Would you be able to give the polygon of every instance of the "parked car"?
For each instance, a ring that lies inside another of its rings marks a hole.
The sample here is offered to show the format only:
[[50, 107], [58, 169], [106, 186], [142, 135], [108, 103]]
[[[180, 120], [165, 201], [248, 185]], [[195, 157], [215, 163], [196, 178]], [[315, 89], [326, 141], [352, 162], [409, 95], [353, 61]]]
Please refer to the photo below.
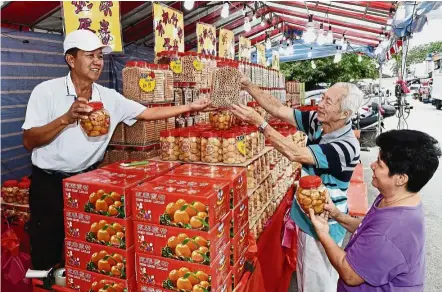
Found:
[[409, 87], [410, 92], [407, 95], [415, 99], [419, 98], [419, 88], [422, 86], [419, 84], [411, 84]]

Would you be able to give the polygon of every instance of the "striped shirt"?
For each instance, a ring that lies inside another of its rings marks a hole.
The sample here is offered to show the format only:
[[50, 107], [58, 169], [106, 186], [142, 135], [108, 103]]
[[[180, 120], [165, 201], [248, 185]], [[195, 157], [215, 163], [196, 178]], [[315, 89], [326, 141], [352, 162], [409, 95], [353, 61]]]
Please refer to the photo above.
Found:
[[[302, 112], [298, 110], [294, 110], [294, 116], [298, 130], [303, 131], [308, 137], [307, 146], [311, 151], [315, 160], [315, 165], [303, 165], [303, 175], [316, 175], [321, 177], [323, 183], [327, 188], [331, 198], [334, 203], [341, 212], [348, 213], [347, 198], [346, 193], [355, 167], [358, 163], [360, 158], [360, 145], [352, 130], [350, 121], [343, 127], [331, 133], [323, 134], [323, 130], [321, 125], [317, 118], [317, 114], [315, 111], [307, 112]], [[294, 200], [291, 211], [291, 217], [301, 230], [310, 235], [317, 238], [316, 234], [310, 220], [301, 210]], [[343, 239], [346, 232], [344, 228], [334, 220], [330, 220], [330, 234], [336, 243], [340, 243]]]

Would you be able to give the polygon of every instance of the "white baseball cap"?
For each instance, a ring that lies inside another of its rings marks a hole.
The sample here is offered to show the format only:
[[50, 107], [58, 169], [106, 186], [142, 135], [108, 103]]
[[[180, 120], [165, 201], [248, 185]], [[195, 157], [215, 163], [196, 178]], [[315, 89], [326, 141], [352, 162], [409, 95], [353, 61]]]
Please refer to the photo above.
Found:
[[88, 30], [80, 29], [82, 30], [77, 30], [73, 31], [66, 35], [63, 45], [64, 51], [64, 55], [69, 49], [76, 48], [85, 51], [93, 51], [99, 48], [102, 48], [104, 54], [112, 53], [112, 48], [109, 46], [103, 45], [101, 41], [96, 34]]

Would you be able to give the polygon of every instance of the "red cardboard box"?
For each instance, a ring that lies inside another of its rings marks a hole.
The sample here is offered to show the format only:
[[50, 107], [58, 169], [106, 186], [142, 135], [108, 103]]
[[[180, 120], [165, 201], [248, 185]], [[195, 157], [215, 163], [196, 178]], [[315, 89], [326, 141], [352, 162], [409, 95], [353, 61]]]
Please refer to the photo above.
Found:
[[151, 223], [205, 231], [209, 231], [222, 220], [229, 211], [229, 203], [228, 199], [229, 187], [227, 183], [208, 184], [203, 187], [188, 187], [163, 183], [170, 177], [160, 177], [154, 181], [146, 183], [133, 189], [132, 193], [134, 220], [146, 221]]
[[116, 172], [123, 173], [135, 173], [144, 174], [157, 177], [162, 175], [175, 168], [176, 167], [181, 165], [181, 163], [175, 162], [171, 162], [153, 161], [149, 160], [146, 164], [131, 166], [123, 166], [127, 163], [136, 162], [136, 160], [127, 160], [123, 161], [117, 162], [101, 167], [104, 169]]
[[169, 176], [173, 176], [177, 177], [182, 176], [190, 176], [194, 178], [201, 178], [214, 180], [225, 181], [230, 183], [231, 192], [230, 205], [231, 208], [238, 205], [243, 199], [247, 197], [247, 179], [246, 172], [245, 168], [236, 167], [213, 166], [194, 164], [184, 164], [172, 170], [165, 175]]
[[89, 271], [119, 279], [129, 279], [135, 274], [134, 269], [134, 259], [135, 249], [134, 247], [124, 250], [85, 242], [66, 239], [65, 242], [65, 247], [66, 265], [76, 268]]
[[248, 223], [249, 219], [249, 211], [248, 204], [249, 200], [247, 196], [241, 203], [236, 206], [231, 211], [232, 215], [231, 234], [230, 232], [231, 238], [236, 234], [242, 230], [244, 226]]
[[143, 174], [124, 174], [102, 169], [98, 169], [93, 171], [77, 175], [63, 180], [64, 203], [65, 209], [97, 214], [111, 217], [124, 218], [130, 217], [132, 212], [131, 203], [131, 199], [129, 195], [130, 189], [150, 178]]
[[136, 292], [137, 288], [136, 280], [134, 276], [128, 280], [119, 279], [88, 271], [77, 269], [66, 265], [66, 287], [72, 289], [76, 291], [98, 291], [101, 289], [107, 289], [104, 291], [117, 291]]
[[249, 231], [249, 227], [248, 222], [247, 223], [240, 232], [237, 233], [231, 240], [231, 264], [233, 267], [234, 263], [238, 262], [240, 258], [246, 251], [249, 245], [248, 238]]
[[[142, 284], [138, 284], [138, 292], [176, 292], [176, 290], [170, 290], [168, 289], [155, 287]], [[217, 290], [213, 292], [231, 292], [232, 290], [232, 272], [230, 272], [222, 286], [221, 285]], [[204, 292], [204, 290], [200, 290], [194, 289], [197, 291], [202, 291]]]
[[216, 291], [222, 286], [230, 272], [229, 255], [231, 246], [227, 245], [222, 250], [222, 252], [213, 263], [209, 266], [186, 262], [139, 253], [136, 253], [137, 281], [139, 285], [147, 285], [180, 291], [185, 290], [191, 291], [196, 284], [202, 285], [201, 281], [205, 281], [204, 286], [210, 285], [210, 291]]
[[246, 260], [245, 255], [245, 251], [240, 257], [240, 259], [236, 262], [234, 266], [231, 267], [232, 275], [233, 287], [236, 287], [240, 281], [245, 271], [245, 264]]
[[134, 222], [134, 229], [136, 233], [135, 241], [136, 251], [137, 252], [179, 260], [193, 262], [208, 265], [215, 260], [224, 246], [230, 242], [229, 232], [230, 220], [229, 213], [220, 223], [214, 226], [211, 230], [207, 232], [196, 230], [184, 230], [181, 228], [154, 224], [138, 221]]
[[123, 249], [125, 249], [132, 246], [134, 242], [133, 238], [133, 224], [131, 218], [123, 219], [81, 212], [66, 210], [65, 213], [65, 235], [67, 239], [80, 240], [103, 245]]

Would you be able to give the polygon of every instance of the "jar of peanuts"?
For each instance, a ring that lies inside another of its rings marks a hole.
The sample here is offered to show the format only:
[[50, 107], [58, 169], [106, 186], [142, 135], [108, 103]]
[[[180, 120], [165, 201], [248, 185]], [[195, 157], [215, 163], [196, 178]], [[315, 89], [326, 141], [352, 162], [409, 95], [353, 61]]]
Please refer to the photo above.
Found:
[[1, 193], [3, 201], [7, 203], [15, 203], [17, 200], [17, 195], [19, 190], [18, 185], [18, 181], [16, 180], [8, 180], [3, 183]]
[[177, 137], [179, 133], [177, 130], [168, 130], [164, 131], [160, 131], [160, 156], [162, 160], [167, 161], [175, 161], [179, 159], [180, 151], [178, 142], [179, 138]]
[[223, 133], [223, 162], [227, 164], [240, 164], [245, 162], [247, 158], [245, 152], [245, 139], [242, 133], [232, 131], [228, 131]]
[[81, 119], [80, 124], [83, 131], [88, 137], [96, 137], [106, 135], [108, 134], [110, 125], [110, 116], [107, 110], [105, 110], [102, 102], [98, 101], [97, 101], [87, 103], [92, 109], [92, 111], [86, 119]]
[[219, 131], [206, 131], [201, 134], [201, 161], [208, 163], [218, 163], [223, 162], [223, 153], [222, 142], [223, 132]]

